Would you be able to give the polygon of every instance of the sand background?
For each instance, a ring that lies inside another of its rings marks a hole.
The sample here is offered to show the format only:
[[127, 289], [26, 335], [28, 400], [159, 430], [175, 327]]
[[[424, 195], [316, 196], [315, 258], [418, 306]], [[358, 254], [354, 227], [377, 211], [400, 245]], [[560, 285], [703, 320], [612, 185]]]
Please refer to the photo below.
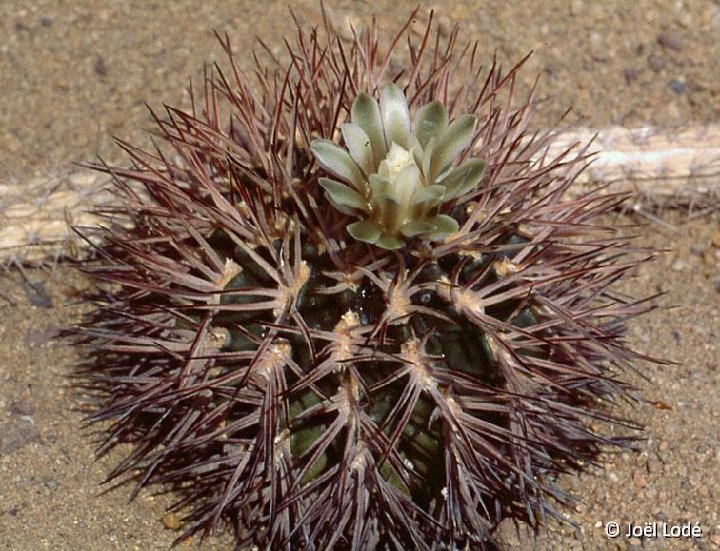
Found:
[[[203, 64], [225, 61], [212, 31], [229, 32], [241, 63], [249, 68], [256, 35], [280, 53], [283, 37], [293, 34], [289, 5], [307, 25], [320, 23], [317, 2], [179, 1], [5, 1], [0, 4], [0, 178], [17, 181], [72, 170], [72, 163], [101, 157], [112, 162], [123, 162], [111, 135], [143, 145], [150, 125], [145, 104], [188, 106], [187, 81], [201, 82]], [[653, 264], [641, 267], [624, 287], [640, 294], [667, 293], [657, 301], [663, 308], [631, 325], [630, 338], [639, 350], [681, 362], [676, 365], [639, 365], [643, 377], [631, 378], [655, 404], [637, 406], [630, 414], [648, 427], [640, 452], [604, 456], [604, 469], [565, 479], [562, 484], [582, 501], [567, 511], [578, 527], [551, 523], [536, 542], [506, 524], [500, 532], [509, 549], [720, 549], [720, 382], [718, 341], [720, 322], [720, 224], [716, 213], [689, 220], [688, 211], [661, 211], [661, 221], [638, 230], [641, 242], [669, 250]], [[679, 126], [720, 122], [720, 3], [707, 1], [503, 1], [449, 2], [328, 2], [340, 27], [349, 19], [359, 24], [378, 12], [381, 29], [395, 29], [419, 3], [419, 24], [432, 6], [445, 27], [457, 21], [489, 60], [494, 51], [505, 67], [534, 51], [521, 76], [524, 90], [541, 74], [534, 127], [555, 126], [563, 112], [572, 107], [563, 124], [582, 126]], [[178, 534], [162, 522], [167, 499], [145, 493], [128, 505], [128, 487], [101, 495], [99, 484], [118, 455], [94, 462], [91, 431], [81, 429], [80, 403], [68, 379], [77, 352], [54, 345], [50, 339], [62, 326], [77, 320], [84, 307], [73, 296], [89, 283], [65, 267], [0, 273], [0, 550], [166, 549]], [[626, 538], [609, 540], [603, 531], [606, 521], [700, 523], [702, 539]], [[221, 533], [201, 544], [203, 549], [231, 549], [231, 540]], [[180, 544], [195, 548], [197, 540]]]

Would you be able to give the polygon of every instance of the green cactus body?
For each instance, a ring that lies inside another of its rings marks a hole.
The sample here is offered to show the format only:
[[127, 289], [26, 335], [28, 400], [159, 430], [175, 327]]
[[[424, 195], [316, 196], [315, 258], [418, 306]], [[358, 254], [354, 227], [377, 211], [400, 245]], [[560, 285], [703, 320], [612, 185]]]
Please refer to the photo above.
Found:
[[[108, 227], [97, 259], [84, 266], [87, 273], [114, 286], [93, 298], [98, 305], [77, 330], [78, 340], [95, 347], [81, 373], [104, 399], [92, 419], [113, 421], [101, 453], [122, 441], [136, 445], [112, 474], [177, 491], [188, 522], [181, 537], [212, 529], [221, 518], [235, 526], [238, 544], [271, 549], [477, 549], [492, 546], [492, 530], [507, 515], [534, 525], [555, 512], [546, 497], [564, 498], [549, 481], [594, 459], [603, 445], [628, 442], [596, 431], [587, 422], [617, 422], [602, 406], [627, 392], [618, 375], [636, 357], [621, 340], [625, 321], [648, 308], [610, 289], [637, 261], [631, 248], [594, 220], [620, 203], [618, 198], [594, 192], [568, 201], [565, 192], [587, 161], [582, 152], [567, 151], [555, 159], [543, 154], [552, 136], [525, 134], [529, 102], [511, 108], [516, 67], [504, 75], [494, 66], [485, 74], [474, 59], [452, 53], [458, 35], [410, 47], [407, 72], [389, 78], [391, 48], [381, 55], [376, 33], [358, 34], [351, 49], [303, 31], [281, 75], [258, 71], [260, 92], [254, 93], [235, 63], [232, 80], [221, 74], [208, 74], [205, 102], [195, 102], [191, 114], [169, 109], [167, 119], [155, 118], [169, 152], [144, 153], [127, 146], [132, 168], [97, 167], [115, 175], [124, 208], [113, 212], [121, 221]], [[459, 83], [451, 87], [453, 70], [467, 62]]]

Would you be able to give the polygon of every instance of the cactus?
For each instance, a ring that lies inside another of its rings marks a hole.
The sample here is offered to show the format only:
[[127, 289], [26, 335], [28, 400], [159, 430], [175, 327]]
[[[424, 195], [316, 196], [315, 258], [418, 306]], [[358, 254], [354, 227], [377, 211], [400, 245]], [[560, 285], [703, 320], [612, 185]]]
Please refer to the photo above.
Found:
[[[182, 538], [227, 520], [235, 527], [238, 543], [276, 549], [445, 549], [490, 547], [494, 527], [508, 515], [537, 525], [554, 512], [550, 498], [564, 498], [551, 482], [557, 474], [578, 469], [607, 445], [627, 446], [628, 439], [610, 435], [601, 427], [618, 422], [608, 405], [629, 392], [619, 376], [636, 356], [622, 340], [626, 320], [648, 309], [612, 288], [639, 260], [634, 249], [597, 219], [623, 201], [621, 196], [589, 192], [569, 200], [563, 195], [587, 162], [583, 151], [570, 148], [551, 158], [542, 154], [553, 138], [550, 134], [527, 136], [530, 99], [515, 106], [512, 95], [518, 65], [505, 74], [494, 64], [486, 71], [479, 67], [474, 50], [457, 50], [458, 32], [435, 40], [430, 23], [420, 44], [411, 44], [406, 59], [397, 51], [405, 26], [383, 51], [374, 29], [358, 34], [349, 48], [328, 34], [300, 31], [287, 68], [258, 66], [254, 88], [234, 60], [228, 36], [218, 37], [229, 56], [231, 72], [210, 71], [203, 96], [188, 113], [171, 108], [155, 119], [162, 142], [153, 153], [122, 144], [134, 163], [129, 168], [97, 166], [115, 177], [119, 197], [96, 260], [83, 265], [84, 272], [111, 285], [95, 296], [97, 305], [76, 331], [76, 340], [92, 347], [81, 373], [101, 397], [92, 421], [111, 421], [101, 453], [124, 441], [135, 446], [109, 476], [175, 491], [186, 523]], [[400, 75], [390, 73], [391, 58], [407, 61]]]

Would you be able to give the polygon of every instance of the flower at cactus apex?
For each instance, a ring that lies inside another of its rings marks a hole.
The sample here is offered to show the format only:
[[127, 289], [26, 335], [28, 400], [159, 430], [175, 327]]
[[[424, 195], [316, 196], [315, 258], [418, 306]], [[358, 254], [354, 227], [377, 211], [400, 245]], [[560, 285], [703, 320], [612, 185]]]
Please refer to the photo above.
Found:
[[450, 123], [446, 107], [436, 99], [419, 109], [412, 124], [406, 97], [397, 85], [389, 83], [380, 90], [380, 105], [366, 93], [359, 94], [351, 106], [351, 121], [342, 125], [341, 130], [347, 149], [340, 148], [331, 141], [316, 138], [310, 148], [321, 166], [346, 183], [323, 177], [318, 182], [326, 190], [329, 199], [340, 211], [363, 218], [347, 226], [348, 233], [356, 239], [387, 249], [399, 249], [408, 238], [441, 239], [457, 231], [459, 223], [450, 216], [438, 213], [439, 208], [477, 186], [483, 175], [485, 163], [478, 159], [470, 159], [453, 168], [452, 164], [472, 141], [477, 118], [465, 113]]

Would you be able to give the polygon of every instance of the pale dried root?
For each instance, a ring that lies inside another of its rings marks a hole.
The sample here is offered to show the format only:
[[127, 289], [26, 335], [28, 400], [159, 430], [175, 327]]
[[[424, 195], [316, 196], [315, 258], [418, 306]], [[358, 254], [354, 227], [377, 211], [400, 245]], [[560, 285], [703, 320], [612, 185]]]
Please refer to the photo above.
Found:
[[[652, 206], [701, 206], [720, 208], [720, 125], [675, 129], [639, 128], [569, 129], [558, 132], [547, 154], [551, 159], [573, 145], [582, 147], [592, 140], [588, 152], [596, 154], [591, 164], [575, 183], [575, 192], [581, 192], [599, 184], [608, 184], [606, 191], [632, 191], [636, 200], [629, 206], [636, 211]], [[76, 258], [88, 253], [90, 249], [87, 242], [77, 236], [71, 227], [90, 228], [103, 224], [101, 217], [90, 209], [112, 205], [114, 197], [109, 190], [108, 175], [86, 170], [29, 182], [0, 184], [0, 265], [51, 263], [69, 257]], [[82, 232], [92, 241], [92, 233]]]
[[560, 132], [550, 148], [549, 155], [554, 156], [573, 144], [583, 145], [593, 140], [587, 152], [594, 154], [593, 161], [577, 180], [578, 188], [591, 186], [598, 183], [611, 184], [611, 191], [630, 191], [635, 193], [640, 204], [666, 203], [672, 206], [682, 206], [695, 201], [710, 203], [720, 206], [720, 126], [710, 125], [663, 129], [651, 127], [636, 128], [570, 129]]
[[[73, 228], [96, 227], [101, 223], [101, 219], [92, 209], [112, 204], [114, 198], [109, 189], [107, 175], [87, 170], [80, 170], [76, 172], [61, 175], [35, 179], [28, 182], [11, 182], [0, 184], [0, 266], [53, 263], [68, 257], [80, 258], [89, 252], [89, 244], [79, 237]], [[91, 232], [86, 235], [92, 242]]]

